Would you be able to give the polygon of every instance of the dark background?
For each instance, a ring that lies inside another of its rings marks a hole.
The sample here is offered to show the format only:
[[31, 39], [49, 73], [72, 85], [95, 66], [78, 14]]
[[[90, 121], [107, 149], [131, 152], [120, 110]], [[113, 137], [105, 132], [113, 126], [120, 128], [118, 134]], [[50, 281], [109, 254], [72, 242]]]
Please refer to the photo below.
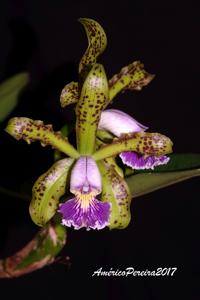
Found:
[[[78, 62], [87, 46], [87, 41], [82, 25], [76, 21], [80, 17], [88, 17], [96, 19], [104, 28], [108, 37], [108, 47], [100, 60], [104, 65], [109, 77], [134, 60], [141, 60], [145, 65], [146, 70], [157, 75], [152, 83], [141, 92], [121, 94], [112, 106], [130, 113], [142, 123], [150, 127], [150, 131], [158, 131], [170, 137], [174, 142], [174, 152], [200, 152], [199, 129], [200, 42], [199, 44], [200, 15], [196, 2], [145, 1], [89, 1], [63, 1], [0, 0], [0, 35], [1, 39], [0, 54], [0, 81], [18, 72], [26, 70], [30, 72], [31, 82], [20, 98], [20, 103], [11, 116], [24, 116], [43, 120], [47, 123], [52, 123], [57, 131], [66, 122], [71, 122], [74, 118], [74, 113], [71, 107], [62, 112], [59, 106], [59, 93], [66, 83], [77, 79]], [[92, 232], [68, 230], [68, 242], [62, 254], [70, 257], [71, 265], [56, 264], [17, 279], [0, 281], [0, 299], [48, 299], [77, 299], [80, 291], [82, 299], [132, 299], [136, 300], [185, 299], [200, 300], [200, 285], [199, 258], [200, 250], [199, 235], [200, 215], [199, 192], [199, 178], [190, 180], [148, 195], [134, 199], [132, 207], [132, 222], [126, 230], [105, 230], [98, 232]], [[48, 148], [42, 149], [38, 142], [29, 146], [25, 143], [16, 141], [1, 130], [1, 178], [2, 186], [18, 191], [25, 181], [31, 182], [50, 167], [53, 161], [52, 149]], [[1, 195], [1, 224], [0, 253], [2, 258], [12, 254], [30, 240], [37, 230], [28, 216], [28, 204], [24, 201]], [[137, 277], [122, 278], [92, 277], [92, 273], [101, 266], [105, 271], [111, 268], [123, 270], [127, 267], [133, 267], [137, 270], [154, 270], [158, 267], [178, 267], [174, 277], [161, 277], [157, 278]], [[1, 126], [2, 130], [6, 125], [7, 119]]]

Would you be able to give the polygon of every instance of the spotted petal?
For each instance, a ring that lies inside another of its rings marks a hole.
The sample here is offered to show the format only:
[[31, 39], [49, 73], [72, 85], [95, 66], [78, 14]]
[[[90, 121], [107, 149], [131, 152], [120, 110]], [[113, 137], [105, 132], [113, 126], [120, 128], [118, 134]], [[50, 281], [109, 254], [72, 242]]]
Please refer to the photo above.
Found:
[[[97, 57], [104, 51], [107, 45], [107, 38], [105, 33], [104, 30], [99, 23], [92, 19], [86, 18], [80, 18], [79, 20], [82, 25], [83, 25], [87, 35], [88, 41], [88, 47], [81, 60], [79, 66], [79, 72], [81, 75], [81, 77], [86, 77], [91, 68], [96, 62]], [[84, 75], [82, 74], [85, 73]]]
[[128, 226], [131, 219], [130, 208], [131, 201], [131, 197], [128, 186], [125, 181], [116, 170], [115, 166], [109, 162], [108, 158], [107, 160], [101, 161], [97, 163], [101, 172], [102, 178], [102, 196], [101, 194], [102, 201], [109, 202], [112, 204], [111, 208], [111, 212], [109, 222], [109, 228], [112, 229], [116, 228], [117, 229], [122, 229]]
[[61, 107], [63, 107], [63, 108], [68, 105], [72, 104], [77, 103], [78, 99], [78, 83], [76, 82], [70, 82], [70, 83], [66, 85], [63, 89], [61, 93], [60, 99]]
[[43, 226], [52, 218], [56, 211], [59, 203], [59, 199], [65, 192], [68, 174], [72, 164], [73, 164], [74, 160], [75, 159], [68, 158], [61, 160], [57, 161], [47, 172], [40, 176], [36, 182], [33, 187], [32, 194], [32, 200], [30, 204], [29, 210], [31, 217], [35, 224], [39, 226]]
[[5, 131], [18, 140], [23, 139], [29, 144], [35, 141], [40, 141], [42, 146], [50, 145], [54, 148], [74, 158], [78, 158], [79, 154], [75, 148], [69, 143], [67, 138], [63, 136], [60, 132], [54, 132], [52, 126], [53, 125], [44, 125], [43, 121], [29, 119], [24, 117], [16, 117], [11, 119], [10, 119], [6, 128]]
[[154, 77], [154, 75], [150, 74], [146, 71], [144, 70], [144, 66], [141, 62], [137, 61], [136, 61], [121, 69], [119, 73], [114, 75], [109, 81], [109, 93], [110, 101], [120, 92], [126, 90], [134, 90], [139, 91], [150, 82]]
[[112, 143], [102, 147], [94, 153], [92, 157], [96, 160], [99, 160], [116, 155], [124, 151], [134, 151], [141, 154], [151, 155], [158, 156], [167, 154], [172, 152], [172, 147], [173, 143], [169, 138], [159, 133], [138, 132], [131, 134], [124, 134], [119, 138], [115, 138]]

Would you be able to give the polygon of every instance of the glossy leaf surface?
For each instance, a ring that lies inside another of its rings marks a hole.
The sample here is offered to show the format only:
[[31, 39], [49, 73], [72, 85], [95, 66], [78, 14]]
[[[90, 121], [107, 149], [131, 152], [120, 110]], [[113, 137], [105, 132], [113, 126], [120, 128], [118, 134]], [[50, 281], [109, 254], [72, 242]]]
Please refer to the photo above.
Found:
[[157, 190], [177, 183], [197, 176], [200, 176], [200, 169], [196, 169], [192, 170], [189, 170], [173, 172], [153, 173], [148, 173], [138, 174], [127, 177], [126, 176], [126, 181], [130, 189], [132, 197], [138, 197], [149, 193]]

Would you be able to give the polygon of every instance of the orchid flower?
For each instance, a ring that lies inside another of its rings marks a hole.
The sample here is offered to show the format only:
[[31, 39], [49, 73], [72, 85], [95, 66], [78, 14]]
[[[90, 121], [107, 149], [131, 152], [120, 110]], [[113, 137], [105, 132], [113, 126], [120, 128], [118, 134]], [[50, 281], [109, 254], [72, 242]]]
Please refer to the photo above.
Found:
[[[115, 161], [115, 157], [119, 154], [123, 162], [136, 169], [141, 168], [153, 168], [158, 165], [167, 163], [169, 158], [164, 155], [172, 152], [172, 143], [169, 138], [159, 133], [152, 133], [146, 132], [147, 128], [123, 112], [115, 110], [105, 110], [118, 93], [125, 90], [140, 90], [151, 81], [154, 76], [146, 72], [140, 62], [134, 62], [125, 67], [108, 81], [103, 66], [95, 61], [107, 46], [107, 39], [104, 30], [95, 20], [85, 18], [80, 20], [86, 31], [89, 45], [79, 64], [79, 82], [72, 82], [66, 85], [61, 93], [60, 101], [63, 108], [71, 104], [76, 104], [76, 132], [77, 148], [70, 144], [67, 138], [60, 132], [54, 132], [51, 125], [45, 125], [42, 121], [29, 119], [24, 117], [11, 118], [5, 130], [17, 140], [22, 139], [29, 143], [36, 141], [40, 141], [43, 147], [49, 145], [66, 155], [66, 158], [56, 161], [48, 171], [39, 177], [33, 187], [32, 198], [29, 209], [32, 220], [39, 226], [43, 226], [58, 212], [61, 217], [61, 223], [66, 226], [72, 226], [76, 229], [84, 228], [89, 229], [101, 229], [107, 226], [111, 229], [116, 228], [120, 229], [128, 226], [131, 218], [130, 213], [131, 195], [127, 184], [123, 177], [123, 173]], [[99, 133], [111, 135], [113, 139], [103, 140], [99, 139]], [[71, 196], [62, 197], [70, 192]]]

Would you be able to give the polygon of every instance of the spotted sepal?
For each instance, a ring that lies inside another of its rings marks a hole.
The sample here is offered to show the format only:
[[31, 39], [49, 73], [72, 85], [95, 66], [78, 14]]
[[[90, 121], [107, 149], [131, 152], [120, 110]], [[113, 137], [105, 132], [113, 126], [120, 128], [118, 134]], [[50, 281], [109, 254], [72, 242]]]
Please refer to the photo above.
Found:
[[107, 38], [104, 30], [100, 24], [94, 20], [93, 19], [85, 18], [81, 18], [80, 17], [79, 22], [83, 25], [87, 35], [88, 41], [88, 47], [80, 61], [79, 66], [79, 72], [81, 76], [81, 77], [86, 78], [87, 74], [93, 65], [95, 64], [98, 57], [105, 49], [107, 45]]
[[62, 135], [61, 132], [54, 132], [52, 126], [53, 125], [44, 125], [43, 121], [37, 120], [33, 120], [28, 118], [22, 117], [16, 117], [11, 119], [10, 119], [6, 128], [5, 131], [18, 140], [23, 139], [29, 144], [35, 141], [40, 141], [42, 146], [50, 145], [54, 148], [74, 158], [78, 158], [79, 154], [75, 148], [69, 143], [67, 138]]

